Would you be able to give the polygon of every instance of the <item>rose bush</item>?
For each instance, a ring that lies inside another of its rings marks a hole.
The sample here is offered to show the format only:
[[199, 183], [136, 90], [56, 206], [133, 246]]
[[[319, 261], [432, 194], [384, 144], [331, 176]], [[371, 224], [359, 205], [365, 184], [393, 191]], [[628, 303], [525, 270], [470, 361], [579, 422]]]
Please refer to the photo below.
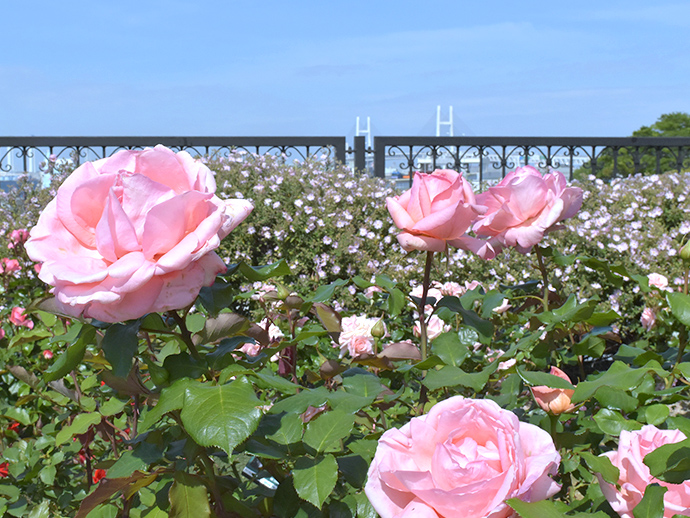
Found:
[[[474, 232], [479, 236], [489, 237], [493, 248], [514, 247], [521, 253], [526, 253], [544, 237], [559, 222], [575, 215], [582, 205], [583, 196], [580, 187], [568, 187], [564, 176], [556, 170], [544, 175], [532, 166], [523, 166], [510, 173], [500, 182], [477, 196], [477, 204], [486, 206], [488, 210], [473, 226]], [[477, 252], [483, 257], [490, 258], [489, 252], [485, 250]]]
[[476, 203], [474, 194], [470, 185], [462, 176], [462, 174], [451, 170], [437, 170], [429, 174], [415, 173], [411, 189], [399, 196], [387, 198], [387, 206], [394, 222], [403, 232], [398, 235], [398, 241], [405, 250], [419, 250], [439, 252], [445, 251], [449, 242], [461, 239], [476, 217], [485, 212], [485, 208]]
[[664, 518], [670, 518], [677, 514], [690, 517], [690, 479], [680, 484], [670, 484], [659, 480], [652, 476], [649, 467], [643, 462], [646, 455], [663, 445], [677, 443], [687, 438], [680, 430], [662, 430], [652, 425], [646, 425], [639, 430], [629, 431], [625, 430], [621, 431], [617, 450], [604, 453], [615, 467], [619, 468], [620, 476], [618, 482], [620, 489], [605, 481], [599, 474], [599, 479], [602, 491], [613, 509], [623, 518], [633, 518], [633, 509], [639, 504], [643, 497], [647, 486], [656, 483], [669, 488], [663, 497], [664, 507]]
[[245, 200], [222, 200], [215, 195], [216, 185], [212, 171], [185, 152], [176, 153], [162, 146], [141, 151], [121, 150], [109, 158], [83, 164], [68, 177], [42, 213], [25, 246], [30, 258], [42, 264], [39, 278], [50, 285], [61, 310], [67, 315], [92, 317], [109, 323], [136, 318], [150, 312], [181, 308], [193, 303], [201, 287], [212, 284], [217, 274], [225, 271], [225, 264], [214, 252], [221, 240], [249, 214], [253, 206]]
[[520, 422], [514, 413], [501, 409], [494, 401], [469, 399], [456, 396], [436, 404], [427, 415], [414, 418], [400, 429], [390, 429], [380, 438], [375, 456], [370, 466], [365, 491], [373, 506], [382, 518], [403, 517], [456, 517], [460, 511], [464, 517], [509, 517], [514, 511], [504, 502], [516, 497], [528, 502], [538, 501], [554, 495], [560, 487], [549, 476], [556, 473], [560, 457], [548, 433], [536, 426]]

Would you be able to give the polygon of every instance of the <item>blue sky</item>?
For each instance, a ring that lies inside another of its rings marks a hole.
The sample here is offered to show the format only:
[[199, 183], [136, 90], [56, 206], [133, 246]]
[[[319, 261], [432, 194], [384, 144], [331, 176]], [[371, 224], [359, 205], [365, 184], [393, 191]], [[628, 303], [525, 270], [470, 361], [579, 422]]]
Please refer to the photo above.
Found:
[[4, 1], [0, 48], [0, 135], [353, 135], [356, 117], [371, 117], [375, 135], [433, 135], [437, 105], [454, 107], [456, 133], [497, 136], [623, 136], [671, 111], [690, 111], [690, 2], [600, 1], [569, 2], [353, 0], [347, 2], [285, 1], [195, 1], [179, 0], [61, 1]]

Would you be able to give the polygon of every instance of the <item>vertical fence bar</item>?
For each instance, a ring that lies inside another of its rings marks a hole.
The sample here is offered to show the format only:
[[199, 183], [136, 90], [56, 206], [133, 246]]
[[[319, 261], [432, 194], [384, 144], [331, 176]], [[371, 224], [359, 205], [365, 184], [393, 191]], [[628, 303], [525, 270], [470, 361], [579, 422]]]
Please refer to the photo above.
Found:
[[365, 172], [366, 164], [365, 160], [365, 156], [366, 136], [354, 136], [354, 168], [356, 173], [361, 174]]
[[385, 178], [385, 164], [386, 160], [385, 153], [385, 141], [380, 137], [374, 137], [374, 176], [380, 178]]

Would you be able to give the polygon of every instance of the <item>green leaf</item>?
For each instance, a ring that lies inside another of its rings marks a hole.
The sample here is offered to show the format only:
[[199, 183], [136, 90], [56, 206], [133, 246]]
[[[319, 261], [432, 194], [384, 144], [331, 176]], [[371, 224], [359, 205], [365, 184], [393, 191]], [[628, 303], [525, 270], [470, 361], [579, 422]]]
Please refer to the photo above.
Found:
[[671, 293], [667, 293], [666, 297], [672, 313], [676, 319], [685, 325], [690, 327], [690, 296], [679, 292], [673, 292]]
[[131, 450], [125, 450], [122, 454], [107, 471], [107, 476], [109, 479], [126, 478], [132, 476], [137, 471], [144, 471], [146, 468], [146, 463], [140, 458], [135, 456]]
[[336, 288], [343, 286], [349, 283], [349, 280], [343, 279], [337, 279], [332, 283], [325, 286], [321, 286], [313, 293], [305, 298], [305, 302], [324, 302], [331, 299], [335, 292]]
[[[467, 337], [468, 332], [476, 337], [476, 332], [472, 329], [464, 328], [458, 332], [450, 331], [442, 334], [432, 341], [432, 352], [438, 356], [446, 365], [451, 365], [456, 367], [460, 367], [469, 354], [469, 348], [467, 344], [463, 339]], [[477, 340], [472, 340], [473, 343]]]
[[506, 298], [504, 294], [497, 290], [493, 289], [486, 293], [482, 305], [481, 314], [482, 318], [489, 319], [493, 316], [493, 309], [501, 305], [504, 299]]
[[319, 453], [329, 451], [340, 451], [342, 448], [340, 441], [349, 435], [354, 425], [354, 415], [338, 410], [326, 412], [314, 420], [310, 421], [304, 434], [304, 443], [311, 447]]
[[597, 312], [593, 313], [591, 317], [586, 320], [586, 323], [594, 327], [603, 327], [608, 326], [615, 321], [620, 319], [621, 317], [615, 310], [609, 310], [605, 312]]
[[591, 336], [591, 335], [572, 345], [573, 354], [580, 356], [590, 356], [594, 358], [600, 358], [604, 352], [606, 344], [604, 339], [598, 336]]
[[190, 378], [182, 378], [173, 383], [170, 387], [165, 388], [162, 390], [156, 406], [147, 412], [140, 424], [138, 431], [141, 433], [148, 431], [153, 425], [159, 422], [166, 413], [176, 410], [180, 410], [183, 408], [186, 389], [194, 383]]
[[44, 329], [34, 329], [32, 330], [25, 330], [18, 333], [13, 336], [9, 344], [9, 348], [27, 343], [31, 343], [41, 339], [47, 338], [53, 336], [50, 332]]
[[639, 422], [627, 420], [621, 416], [618, 412], [603, 407], [593, 418], [599, 427], [603, 432], [613, 436], [618, 436], [622, 430], [636, 430], [642, 428]]
[[112, 397], [100, 406], [99, 411], [103, 416], [111, 416], [122, 412], [125, 407], [128, 403], [128, 401], [123, 401], [118, 399], [114, 397]]
[[204, 314], [198, 313], [194, 313], [192, 314], [188, 314], [186, 318], [186, 327], [191, 333], [195, 333], [203, 329], [207, 318]]
[[294, 486], [297, 493], [301, 498], [311, 503], [320, 509], [326, 499], [334, 489], [338, 475], [338, 466], [335, 458], [331, 455], [327, 455], [313, 459], [308, 457], [300, 457], [296, 462], [293, 471]]
[[206, 487], [194, 476], [179, 471], [174, 474], [174, 482], [171, 487], [169, 493], [170, 507], [169, 518], [209, 518], [211, 514]]
[[430, 370], [422, 382], [428, 389], [433, 390], [460, 385], [470, 388], [476, 392], [481, 391], [488, 381], [490, 376], [498, 367], [498, 362], [492, 362], [489, 366], [482, 371], [477, 373], [467, 373], [458, 367], [448, 366], [443, 367], [439, 370]]
[[362, 374], [348, 375], [346, 371], [343, 376], [343, 387], [347, 393], [369, 398], [374, 398], [386, 389], [379, 378], [373, 375], [367, 374]]
[[357, 488], [362, 488], [366, 480], [369, 464], [361, 455], [348, 455], [338, 457], [337, 461], [339, 469], [348, 483]]
[[100, 422], [102, 417], [99, 413], [95, 412], [85, 413], [77, 415], [69, 426], [60, 429], [56, 436], [55, 441], [57, 447], [75, 435], [78, 435], [86, 433], [90, 427]]
[[259, 372], [249, 371], [249, 374], [257, 378], [257, 385], [261, 387], [270, 387], [284, 394], [296, 394], [302, 387], [272, 372]]
[[473, 291], [463, 295], [463, 300], [450, 296], [445, 296], [436, 304], [437, 308], [446, 307], [452, 311], [461, 315], [463, 319], [464, 324], [477, 330], [482, 336], [489, 338], [493, 335], [494, 327], [493, 323], [480, 317], [477, 313], [464, 307], [465, 298]]
[[617, 409], [627, 413], [633, 411], [638, 408], [639, 403], [637, 398], [631, 396], [623, 390], [613, 387], [608, 387], [604, 390], [598, 390], [595, 394], [595, 399], [604, 407], [612, 409]]
[[375, 284], [378, 286], [390, 291], [396, 288], [397, 283], [388, 276], [384, 274], [377, 274], [375, 277]]
[[387, 301], [388, 311], [388, 315], [393, 317], [399, 315], [404, 308], [406, 304], [406, 299], [405, 295], [401, 290], [397, 288], [389, 289], [389, 295]]
[[259, 407], [261, 403], [255, 394], [252, 386], [244, 376], [226, 385], [209, 386], [199, 383], [194, 383], [186, 389], [181, 416], [182, 423], [189, 434], [199, 445], [221, 447], [230, 457], [236, 446], [245, 440], [257, 427], [262, 414]]
[[645, 456], [644, 462], [650, 469], [651, 475], [661, 480], [674, 484], [681, 484], [686, 480], [690, 479], [690, 439], [686, 439], [677, 443], [667, 444], [657, 448]]
[[668, 406], [664, 404], [654, 404], [645, 407], [644, 412], [647, 423], [657, 426], [661, 424], [669, 417], [670, 411]]
[[202, 287], [197, 298], [209, 314], [216, 315], [221, 311], [231, 305], [238, 290], [236, 286], [230, 283], [222, 277], [216, 277], [214, 283], [209, 287]]
[[638, 368], [634, 369], [622, 362], [616, 360], [608, 370], [595, 380], [582, 382], [578, 383], [572, 398], [574, 403], [584, 401], [592, 397], [596, 391], [603, 387], [615, 387], [624, 390], [629, 390], [637, 386], [649, 370], [642, 368]]
[[83, 326], [80, 330], [78, 337], [58, 358], [47, 370], [44, 376], [46, 382], [54, 381], [62, 378], [74, 369], [83, 360], [87, 345], [94, 343], [96, 332], [96, 328], [92, 326]]
[[548, 500], [543, 500], [531, 503], [525, 502], [517, 498], [513, 498], [506, 501], [507, 504], [519, 514], [521, 518], [568, 518], [565, 514], [559, 510], [556, 503]]
[[115, 376], [123, 378], [127, 377], [132, 365], [132, 360], [138, 349], [138, 333], [140, 325], [139, 321], [135, 321], [126, 324], [118, 323], [109, 326], [101, 343], [101, 347], [103, 350], [106, 358], [111, 365]]
[[299, 415], [292, 413], [284, 413], [280, 418], [280, 427], [273, 433], [265, 437], [285, 446], [301, 442], [302, 438], [303, 424]]
[[613, 465], [608, 457], [604, 456], [596, 456], [589, 452], [584, 451], [580, 453], [581, 459], [582, 457], [593, 472], [601, 474], [603, 479], [610, 484], [617, 484], [620, 476], [620, 472], [618, 468]]
[[249, 266], [244, 261], [229, 266], [227, 272], [222, 275], [226, 276], [231, 275], [238, 271], [247, 279], [252, 282], [265, 281], [274, 277], [279, 277], [287, 275], [291, 275], [291, 271], [285, 259], [280, 260], [271, 264], [263, 266]]
[[193, 335], [193, 341], [195, 345], [205, 344], [217, 341], [224, 338], [242, 334], [250, 328], [250, 323], [245, 316], [234, 313], [222, 313], [214, 318], [208, 318], [205, 323], [203, 329]]
[[517, 372], [521, 379], [527, 384], [531, 386], [545, 386], [553, 388], [574, 390], [575, 388], [571, 383], [560, 377], [548, 373], [532, 371], [525, 371], [517, 367]]
[[49, 501], [44, 499], [38, 506], [33, 507], [31, 511], [28, 516], [28, 518], [50, 518], [50, 514]]
[[655, 483], [646, 487], [643, 498], [642, 499], [633, 510], [633, 514], [634, 518], [663, 518], [664, 516], [665, 508], [663, 498], [668, 488]]
[[186, 352], [181, 352], [176, 354], [171, 354], [166, 357], [163, 363], [163, 368], [169, 373], [169, 380], [177, 380], [183, 378], [200, 378], [207, 370], [207, 366], [205, 362], [196, 359]]

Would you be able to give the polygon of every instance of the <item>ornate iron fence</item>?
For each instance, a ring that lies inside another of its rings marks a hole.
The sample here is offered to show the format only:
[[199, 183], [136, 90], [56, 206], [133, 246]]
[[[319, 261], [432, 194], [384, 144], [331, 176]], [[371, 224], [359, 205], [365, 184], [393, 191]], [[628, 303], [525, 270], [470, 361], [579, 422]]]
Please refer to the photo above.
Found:
[[374, 175], [378, 177], [388, 177], [395, 175], [411, 182], [414, 172], [442, 168], [461, 170], [474, 182], [497, 181], [516, 167], [529, 164], [544, 169], [552, 168], [560, 170], [569, 178], [579, 169], [608, 178], [645, 172], [658, 174], [666, 171], [690, 169], [690, 137], [617, 137], [611, 138], [551, 137], [389, 137], [374, 137], [374, 148], [370, 151], [374, 158]]
[[310, 156], [327, 155], [342, 162], [346, 162], [346, 137], [0, 137], [0, 173], [18, 169], [22, 171], [35, 171], [39, 169], [38, 164], [52, 160], [68, 159], [78, 163], [82, 161], [107, 157], [121, 149], [139, 149], [160, 144], [176, 150], [185, 150], [197, 155], [228, 154], [232, 150], [238, 149], [253, 153], [279, 155], [291, 159], [298, 158], [305, 159]]
[[576, 137], [404, 137], [383, 136], [374, 138], [374, 147], [366, 147], [365, 137], [354, 137], [353, 146], [348, 146], [345, 137], [0, 137], [0, 176], [11, 171], [41, 171], [41, 164], [52, 160], [69, 159], [76, 163], [108, 156], [120, 149], [135, 149], [162, 144], [176, 150], [185, 150], [197, 155], [228, 154], [235, 148], [258, 154], [276, 154], [288, 160], [324, 155], [348, 164], [355, 170], [395, 181], [399, 186], [410, 185], [415, 171], [428, 171], [437, 168], [450, 168], [463, 171], [468, 179], [474, 183], [498, 181], [514, 168], [528, 164], [544, 169], [558, 169], [571, 179], [577, 170], [605, 177], [613, 177], [630, 174], [690, 170], [690, 138], [680, 137], [631, 137], [609, 138]]

